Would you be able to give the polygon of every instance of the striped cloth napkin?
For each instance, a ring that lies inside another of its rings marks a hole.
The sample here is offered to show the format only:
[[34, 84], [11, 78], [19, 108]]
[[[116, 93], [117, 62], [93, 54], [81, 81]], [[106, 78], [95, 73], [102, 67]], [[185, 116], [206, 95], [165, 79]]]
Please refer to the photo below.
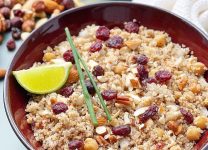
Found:
[[208, 34], [208, 0], [133, 0], [133, 2], [136, 2], [154, 6], [162, 8], [173, 12], [187, 19], [195, 24], [205, 32]]

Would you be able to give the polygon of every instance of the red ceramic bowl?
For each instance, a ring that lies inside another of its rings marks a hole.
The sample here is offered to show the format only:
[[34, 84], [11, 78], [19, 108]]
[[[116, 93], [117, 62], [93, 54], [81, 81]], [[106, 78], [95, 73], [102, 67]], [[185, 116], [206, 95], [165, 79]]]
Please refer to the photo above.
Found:
[[[143, 26], [157, 30], [163, 30], [169, 34], [174, 42], [184, 44], [194, 51], [194, 55], [198, 57], [199, 61], [204, 62], [208, 67], [208, 39], [205, 34], [192, 24], [182, 18], [160, 9], [138, 4], [119, 2], [112, 2], [108, 3], [95, 4], [87, 6], [69, 10], [54, 18], [49, 21], [41, 27], [33, 32], [28, 39], [24, 41], [14, 58], [9, 68], [5, 79], [4, 92], [4, 99], [6, 112], [11, 125], [17, 136], [28, 149], [42, 149], [41, 144], [35, 141], [31, 128], [27, 123], [25, 118], [25, 107], [28, 101], [27, 92], [20, 87], [12, 75], [12, 70], [17, 70], [29, 68], [36, 61], [40, 61], [43, 55], [43, 51], [48, 46], [55, 46], [66, 38], [64, 31], [64, 27], [69, 27], [70, 31], [75, 35], [83, 28], [87, 25], [93, 24], [104, 25], [110, 27], [118, 26], [122, 27], [123, 22], [127, 21], [131, 21], [136, 18]], [[201, 149], [207, 142], [207, 132], [196, 146], [195, 149]]]

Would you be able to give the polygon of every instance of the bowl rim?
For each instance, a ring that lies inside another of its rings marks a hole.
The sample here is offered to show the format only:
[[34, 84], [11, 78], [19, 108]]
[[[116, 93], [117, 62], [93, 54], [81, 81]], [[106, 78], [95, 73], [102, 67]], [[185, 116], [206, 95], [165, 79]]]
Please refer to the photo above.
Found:
[[[16, 52], [9, 66], [9, 68], [6, 73], [3, 88], [3, 95], [4, 107], [6, 114], [8, 120], [13, 130], [18, 138], [26, 148], [31, 150], [34, 149], [28, 141], [23, 135], [18, 128], [15, 122], [10, 109], [8, 101], [8, 92], [7, 90], [9, 85], [8, 84], [9, 77], [12, 70], [11, 69], [14, 65], [15, 58], [23, 51], [21, 50], [27, 41], [31, 39], [31, 38], [36, 32], [41, 30], [50, 22], [65, 15], [65, 14], [70, 13], [76, 12], [81, 10], [93, 7], [94, 8], [98, 6], [115, 4], [119, 4], [136, 5], [151, 8], [149, 9], [153, 9], [161, 11], [164, 13], [172, 15], [177, 18], [181, 20], [182, 22], [187, 24], [192, 27], [208, 41], [208, 35], [201, 29], [190, 21], [185, 18], [167, 10], [162, 8], [157, 7], [139, 3], [133, 2], [116, 1], [112, 1], [110, 2], [99, 2], [91, 4], [86, 5], [81, 7], [76, 8], [72, 8], [63, 12], [59, 15], [49, 19], [49, 20], [40, 27], [32, 31], [27, 39], [23, 41], [21, 45]], [[208, 145], [208, 143], [206, 143], [204, 147], [202, 149], [206, 148]]]

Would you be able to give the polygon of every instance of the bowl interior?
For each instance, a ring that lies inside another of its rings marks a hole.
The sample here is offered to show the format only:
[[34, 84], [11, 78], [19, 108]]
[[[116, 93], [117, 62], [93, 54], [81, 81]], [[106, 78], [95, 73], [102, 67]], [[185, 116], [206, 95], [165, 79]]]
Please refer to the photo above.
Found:
[[[130, 21], [136, 19], [143, 25], [149, 28], [165, 31], [171, 36], [173, 41], [177, 43], [184, 44], [190, 48], [198, 58], [202, 62], [208, 66], [208, 57], [205, 56], [208, 52], [208, 40], [202, 33], [188, 23], [179, 18], [164, 11], [154, 8], [142, 5], [129, 3], [105, 3], [103, 4], [96, 4], [67, 11], [55, 18], [51, 20], [34, 32], [32, 34], [21, 46], [13, 60], [8, 71], [5, 83], [4, 93], [5, 103], [7, 114], [13, 128], [25, 146], [30, 149], [34, 148], [37, 149], [41, 149], [41, 144], [35, 141], [32, 132], [31, 128], [26, 122], [24, 109], [28, 101], [27, 93], [19, 86], [12, 75], [12, 70], [17, 70], [29, 68], [35, 61], [40, 61], [43, 55], [43, 51], [48, 46], [55, 46], [66, 38], [64, 31], [64, 27], [68, 27], [74, 36], [83, 28], [87, 25], [93, 24], [104, 25], [111, 28], [115, 26], [123, 27], [123, 22]], [[206, 142], [202, 142], [202, 145]]]

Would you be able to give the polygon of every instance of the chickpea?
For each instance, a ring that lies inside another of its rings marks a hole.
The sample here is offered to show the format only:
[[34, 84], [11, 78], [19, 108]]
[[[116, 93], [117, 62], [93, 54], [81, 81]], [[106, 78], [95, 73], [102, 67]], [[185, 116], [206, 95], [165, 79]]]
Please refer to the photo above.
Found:
[[199, 84], [193, 83], [190, 85], [190, 90], [195, 94], [196, 94], [200, 93], [201, 89], [201, 86]]
[[194, 119], [194, 125], [196, 125], [198, 127], [202, 129], [206, 129], [208, 124], [208, 118], [204, 116], [198, 116], [198, 117]]
[[89, 138], [87, 138], [84, 142], [84, 150], [98, 150], [98, 148], [99, 148], [97, 143], [95, 139]]
[[197, 62], [193, 64], [192, 63], [191, 70], [194, 74], [198, 76], [202, 75], [205, 71], [206, 68], [204, 64], [200, 62]]
[[43, 57], [43, 61], [46, 62], [48, 62], [55, 58], [55, 54], [50, 52], [46, 53], [45, 53]]
[[191, 141], [195, 141], [200, 139], [202, 130], [199, 128], [195, 126], [192, 126], [188, 127], [186, 134], [186, 137]]

